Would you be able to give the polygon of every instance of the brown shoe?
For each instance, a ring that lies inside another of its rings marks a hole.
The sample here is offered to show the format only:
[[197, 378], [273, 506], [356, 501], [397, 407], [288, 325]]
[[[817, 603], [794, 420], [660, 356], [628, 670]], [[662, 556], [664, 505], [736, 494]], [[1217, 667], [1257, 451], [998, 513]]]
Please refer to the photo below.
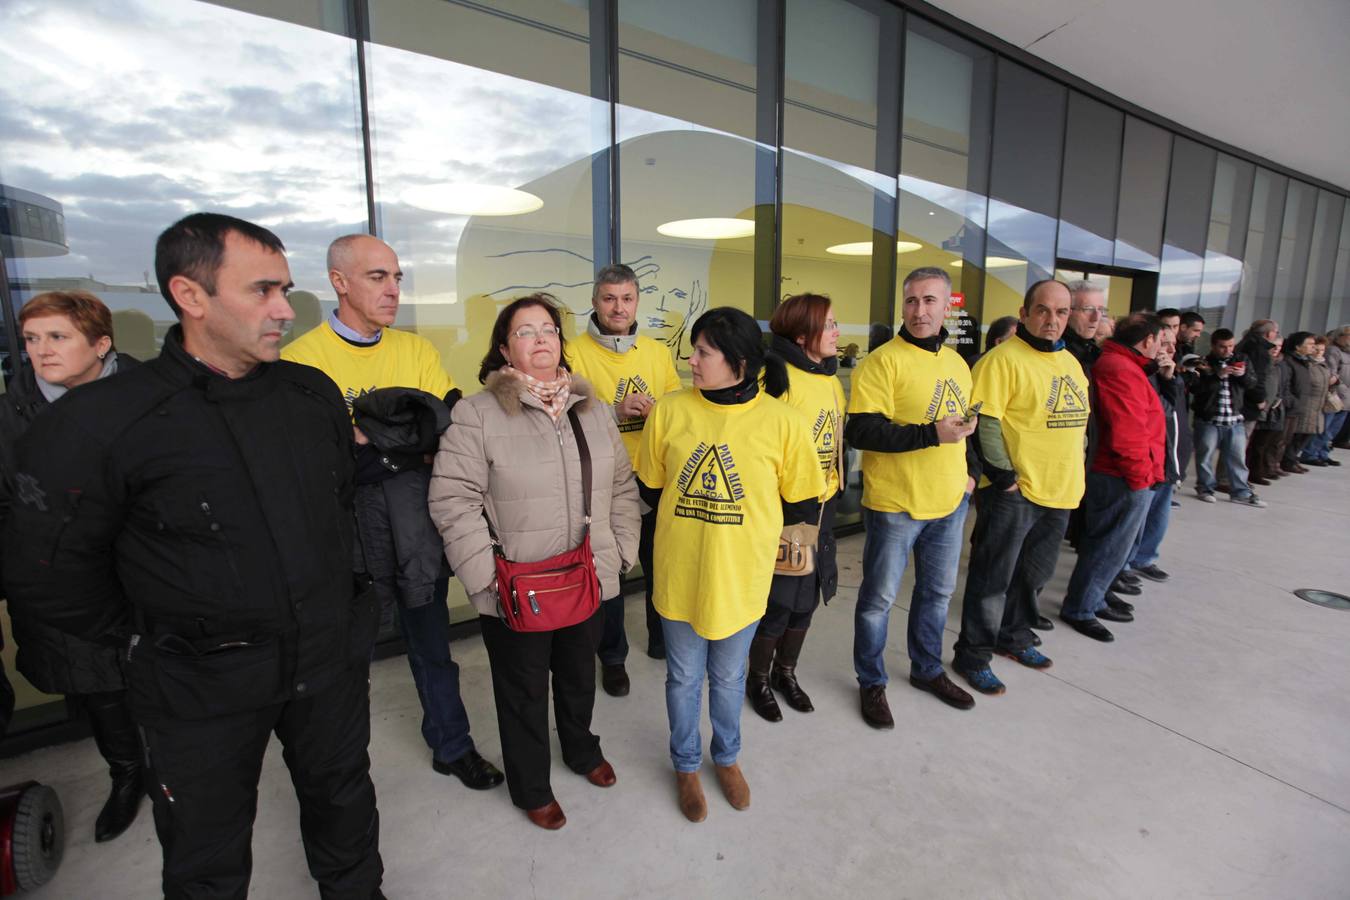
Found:
[[705, 820], [707, 813], [706, 800], [702, 789], [698, 772], [685, 773], [676, 771], [676, 778], [679, 808], [684, 816], [691, 822], [697, 823]]
[[975, 704], [973, 697], [950, 680], [946, 673], [942, 672], [933, 679], [925, 681], [911, 675], [909, 680], [914, 687], [933, 694], [940, 700], [948, 705], [958, 709], [967, 710], [973, 708]]
[[617, 779], [616, 775], [611, 765], [608, 761], [602, 760], [600, 764], [586, 775], [587, 780], [592, 784], [604, 788], [611, 787], [616, 783]]
[[566, 824], [566, 818], [556, 800], [544, 806], [533, 809], [525, 810], [526, 817], [534, 824], [547, 830], [558, 830]]
[[861, 706], [862, 717], [869, 726], [878, 729], [890, 729], [894, 727], [894, 721], [887, 700], [885, 692], [885, 685], [875, 685], [871, 686], [860, 686]]
[[750, 804], [750, 790], [738, 764], [734, 763], [729, 766], [715, 766], [715, 770], [718, 781], [725, 797], [732, 807], [738, 810], [746, 810]]
[[1253, 484], [1263, 486], [1268, 486], [1272, 482], [1261, 476], [1253, 476], [1249, 478], [1249, 484]]

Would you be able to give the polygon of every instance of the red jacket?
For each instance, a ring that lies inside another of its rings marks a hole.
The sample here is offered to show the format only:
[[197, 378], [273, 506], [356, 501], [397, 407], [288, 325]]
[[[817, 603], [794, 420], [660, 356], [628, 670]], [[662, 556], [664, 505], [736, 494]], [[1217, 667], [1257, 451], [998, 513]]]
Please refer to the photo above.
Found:
[[1112, 340], [1107, 340], [1100, 358], [1094, 366], [1092, 380], [1093, 414], [1097, 421], [1097, 443], [1091, 466], [1091, 471], [1123, 478], [1132, 490], [1147, 488], [1163, 481], [1166, 437], [1166, 422], [1160, 401], [1148, 378], [1145, 368], [1151, 361], [1131, 348]]

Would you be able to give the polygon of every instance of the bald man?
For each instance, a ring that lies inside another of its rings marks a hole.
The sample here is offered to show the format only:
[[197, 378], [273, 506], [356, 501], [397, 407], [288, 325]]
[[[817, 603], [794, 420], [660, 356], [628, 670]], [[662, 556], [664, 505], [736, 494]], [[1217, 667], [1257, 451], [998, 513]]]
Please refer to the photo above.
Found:
[[[357, 451], [356, 517], [359, 540], [357, 570], [369, 574], [386, 615], [395, 611], [423, 711], [422, 733], [432, 752], [432, 768], [440, 774], [457, 776], [466, 786], [481, 791], [502, 783], [502, 772], [476, 752], [459, 689], [459, 669], [449, 653], [449, 617], [445, 600], [449, 574], [440, 537], [427, 512], [426, 501], [430, 467], [421, 456], [396, 454], [376, 447], [353, 425]], [[395, 251], [376, 237], [358, 234], [337, 238], [328, 249], [327, 266], [339, 307], [323, 322], [284, 349], [283, 358], [320, 369], [336, 383], [350, 411], [359, 396], [382, 388], [416, 388], [453, 404], [461, 394], [445, 370], [438, 350], [422, 336], [392, 328], [398, 311], [403, 274]]]

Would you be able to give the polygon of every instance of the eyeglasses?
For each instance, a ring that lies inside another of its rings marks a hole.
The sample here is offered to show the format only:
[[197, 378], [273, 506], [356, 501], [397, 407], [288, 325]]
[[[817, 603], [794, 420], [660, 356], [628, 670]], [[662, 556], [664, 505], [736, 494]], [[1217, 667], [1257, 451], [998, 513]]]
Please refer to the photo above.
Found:
[[533, 326], [523, 326], [512, 332], [512, 335], [519, 340], [532, 341], [541, 336], [548, 338], [553, 338], [559, 336], [559, 330], [552, 325], [545, 325], [541, 328], [537, 329]]
[[1109, 308], [1102, 306], [1079, 306], [1077, 307], [1073, 307], [1073, 310], [1101, 316], [1107, 314]]
[[833, 319], [826, 319], [823, 330], [827, 332], [839, 331], [839, 324]]

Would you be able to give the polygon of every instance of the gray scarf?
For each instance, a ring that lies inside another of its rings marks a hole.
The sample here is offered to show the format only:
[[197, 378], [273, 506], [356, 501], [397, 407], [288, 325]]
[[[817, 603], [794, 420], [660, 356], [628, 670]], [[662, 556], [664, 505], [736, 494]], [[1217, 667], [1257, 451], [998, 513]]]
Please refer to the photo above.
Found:
[[[48, 383], [35, 373], [34, 375], [37, 386], [48, 403], [53, 403], [67, 392], [68, 388], [61, 385]], [[102, 369], [96, 380], [108, 377], [116, 373], [117, 369], [117, 355], [115, 351], [109, 351], [104, 360]]]

